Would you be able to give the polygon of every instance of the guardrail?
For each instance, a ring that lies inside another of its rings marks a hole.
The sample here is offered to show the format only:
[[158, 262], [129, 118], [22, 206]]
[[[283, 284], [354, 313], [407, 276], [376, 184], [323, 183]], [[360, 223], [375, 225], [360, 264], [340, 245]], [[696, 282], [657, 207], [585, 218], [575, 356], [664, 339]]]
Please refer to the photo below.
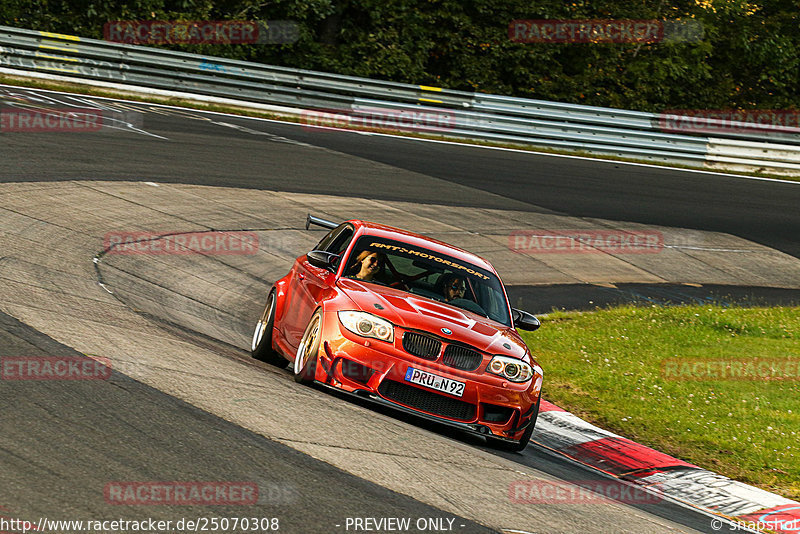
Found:
[[[433, 127], [411, 128], [447, 136], [544, 147], [709, 168], [765, 172], [800, 176], [800, 129], [776, 129], [771, 131], [756, 123], [739, 123], [712, 136], [664, 132], [665, 115], [467, 92], [280, 67], [44, 32], [0, 26], [0, 66], [17, 71], [34, 72], [179, 92], [247, 103], [265, 104], [289, 108], [313, 121], [363, 122], [380, 113], [397, 117], [412, 117], [421, 111], [438, 116], [441, 122]], [[385, 120], [381, 127], [392, 129]]]

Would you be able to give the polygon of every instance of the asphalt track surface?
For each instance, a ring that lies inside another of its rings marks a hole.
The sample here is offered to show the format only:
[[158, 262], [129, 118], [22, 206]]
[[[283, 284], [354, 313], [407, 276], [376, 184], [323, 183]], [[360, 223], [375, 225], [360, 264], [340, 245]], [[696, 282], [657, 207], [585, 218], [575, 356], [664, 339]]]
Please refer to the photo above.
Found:
[[[232, 117], [221, 119], [231, 127], [210, 126], [191, 112], [171, 114], [146, 113], [142, 129], [158, 133], [170, 140], [139, 136], [134, 143], [125, 135], [114, 136], [42, 134], [35, 144], [10, 137], [2, 146], [2, 181], [39, 181], [73, 179], [138, 180], [143, 176], [158, 181], [367, 197], [389, 200], [424, 201], [468, 207], [510, 208], [730, 233], [800, 257], [800, 208], [800, 184], [761, 181], [740, 177], [604, 161], [497, 150], [338, 131]], [[416, 172], [420, 179], [411, 183], [377, 172], [368, 176], [352, 176], [341, 154]], [[289, 150], [279, 150], [294, 141], [331, 149], [311, 161], [296, 161]], [[259, 137], [236, 126], [268, 133]], [[459, 188], [444, 188], [442, 181], [463, 186]], [[279, 146], [264, 147], [264, 141]]]
[[[257, 481], [260, 491], [258, 502], [242, 511], [242, 506], [150, 506], [144, 515], [160, 521], [211, 516], [277, 518], [282, 532], [334, 532], [350, 517], [424, 517], [453, 519], [456, 532], [491, 532], [486, 528], [344, 472], [203, 411], [114, 371], [108, 380], [74, 381], [0, 381], [0, 395], [4, 408], [0, 445], [3, 467], [0, 477], [0, 491], [5, 509], [26, 511], [26, 518], [53, 517], [53, 509], [60, 512], [59, 518], [87, 519], [103, 517], [142, 519], [143, 513], [134, 506], [120, 506], [106, 501], [103, 489], [109, 480], [208, 481]], [[0, 312], [0, 356], [53, 356], [86, 357]]]
[[[231, 127], [214, 126], [194, 117], [146, 113], [143, 129], [169, 139], [122, 132], [115, 134], [2, 136], [0, 181], [142, 180], [371, 197], [389, 200], [428, 201], [465, 207], [513, 208], [729, 232], [800, 257], [796, 235], [800, 225], [800, 186], [673, 170], [421, 142], [225, 117]], [[2, 482], [5, 503], [45, 508], [56, 498], [67, 512], [83, 501], [65, 481], [76, 477], [86, 489], [109, 479], [108, 470], [125, 478], [148, 478], [147, 473], [174, 473], [175, 479], [215, 479], [252, 478], [253, 470], [276, 477], [266, 483], [292, 479], [310, 498], [297, 501], [290, 492], [264, 504], [264, 514], [278, 515], [288, 507], [305, 521], [318, 514], [320, 523], [304, 523], [306, 532], [330, 531], [330, 515], [362, 515], [366, 506], [372, 516], [441, 516], [447, 514], [342, 472], [245, 430], [117, 373], [109, 382], [65, 389], [52, 381], [22, 395], [7, 383], [2, 384], [4, 403], [17, 406], [10, 419], [3, 419], [2, 455], [7, 459]], [[7, 316], [0, 316], [4, 354], [72, 354], [71, 350]], [[593, 475], [530, 446], [523, 454], [506, 457], [567, 480], [588, 480]], [[368, 176], [352, 176], [342, 154], [417, 172], [418, 180], [403, 182], [381, 172]], [[707, 517], [665, 502], [645, 510], [702, 532], [709, 531]], [[315, 160], [295, 161], [290, 146], [298, 142], [327, 148]], [[353, 497], [344, 503], [323, 490], [336, 485]], [[86, 480], [86, 464], [100, 466], [104, 476]], [[222, 346], [218, 351], [234, 358], [247, 358], [243, 352]], [[165, 507], [150, 514], [174, 518], [176, 513]], [[481, 527], [462, 520], [468, 531], [481, 531]], [[427, 424], [408, 418], [400, 418], [425, 428]], [[267, 133], [258, 136], [235, 126]], [[165, 446], [163, 435], [175, 437]]]
[[[110, 481], [152, 480], [165, 481], [257, 481], [261, 493], [257, 504], [246, 507], [246, 517], [279, 518], [282, 532], [313, 533], [342, 532], [348, 518], [361, 517], [442, 518], [453, 523], [452, 532], [478, 533], [492, 530], [357, 477], [249, 431], [115, 371], [109, 380], [20, 382], [0, 380], [0, 399], [6, 407], [0, 437], [0, 452], [4, 467], [0, 475], [0, 492], [6, 517], [21, 517], [13, 512], [24, 512], [26, 519], [51, 517], [56, 509], [60, 519], [91, 519], [106, 518], [172, 520], [207, 517], [243, 517], [240, 506], [146, 506], [119, 506], [106, 501], [103, 489]], [[563, 480], [574, 481], [587, 487], [608, 479], [530, 445], [523, 454], [505, 453], [486, 448], [478, 437], [334, 392], [342, 402], [352, 402], [416, 426], [508, 458]], [[86, 357], [7, 315], [0, 312], [0, 356]], [[632, 505], [644, 512], [690, 527], [692, 532], [708, 532], [709, 517], [668, 502]], [[214, 351], [236, 360], [251, 361], [248, 354], [217, 343]], [[528, 532], [562, 532], [560, 525], [542, 525], [542, 529]], [[214, 345], [213, 340], [202, 339], [206, 348]], [[175, 325], [162, 325], [172, 331]]]
[[[510, 209], [720, 232], [736, 235], [800, 258], [800, 183], [768, 182], [741, 177], [647, 166], [431, 142], [227, 116], [213, 116], [213, 125], [204, 114], [189, 110], [164, 110], [135, 103], [131, 108], [143, 111], [138, 126], [153, 136], [120, 131], [66, 135], [61, 133], [6, 135], [0, 149], [3, 164], [0, 181], [139, 180], [273, 190], [415, 202], [431, 202], [462, 207]], [[511, 301], [539, 314], [554, 308], [588, 309], [618, 302], [688, 303], [698, 302], [800, 304], [800, 291], [758, 287], [704, 288], [700, 292], [679, 287], [643, 285], [624, 289], [562, 286], [548, 288], [546, 301], [533, 297], [542, 287], [517, 286], [510, 290]], [[290, 148], [299, 143], [321, 148], [312, 159], [298, 159]], [[66, 98], [39, 91], [43, 105], [61, 103], [82, 104]], [[374, 173], [353, 173], [351, 166], [354, 161], [375, 165]], [[410, 171], [414, 174], [386, 172], [386, 168]]]

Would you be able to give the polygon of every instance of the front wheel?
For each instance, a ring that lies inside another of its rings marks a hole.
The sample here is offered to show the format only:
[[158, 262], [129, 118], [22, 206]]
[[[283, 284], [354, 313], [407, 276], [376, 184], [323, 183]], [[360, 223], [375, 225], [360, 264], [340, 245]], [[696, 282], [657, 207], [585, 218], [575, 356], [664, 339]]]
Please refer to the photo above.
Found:
[[303, 384], [309, 384], [313, 382], [315, 374], [321, 338], [322, 310], [317, 310], [312, 316], [300, 342], [294, 362], [294, 378], [296, 382]]
[[285, 367], [287, 362], [283, 357], [273, 349], [272, 342], [275, 314], [276, 302], [274, 289], [269, 294], [264, 311], [255, 328], [251, 344], [251, 356], [255, 359], [280, 367]]

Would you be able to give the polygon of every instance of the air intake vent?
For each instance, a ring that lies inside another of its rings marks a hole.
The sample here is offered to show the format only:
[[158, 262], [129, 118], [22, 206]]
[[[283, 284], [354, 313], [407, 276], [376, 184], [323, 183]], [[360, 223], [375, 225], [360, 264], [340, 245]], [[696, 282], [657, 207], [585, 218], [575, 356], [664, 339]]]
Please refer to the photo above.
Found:
[[354, 361], [345, 358], [341, 358], [340, 368], [342, 375], [349, 379], [353, 380], [362, 384], [367, 384], [367, 383], [374, 372], [373, 370]]
[[483, 404], [483, 415], [482, 420], [489, 422], [498, 423], [502, 424], [507, 422], [513, 414], [514, 410], [511, 408], [487, 404]]
[[385, 398], [406, 406], [431, 414], [464, 421], [474, 420], [476, 413], [476, 406], [466, 402], [402, 383], [386, 379], [381, 384], [378, 390], [379, 394]]

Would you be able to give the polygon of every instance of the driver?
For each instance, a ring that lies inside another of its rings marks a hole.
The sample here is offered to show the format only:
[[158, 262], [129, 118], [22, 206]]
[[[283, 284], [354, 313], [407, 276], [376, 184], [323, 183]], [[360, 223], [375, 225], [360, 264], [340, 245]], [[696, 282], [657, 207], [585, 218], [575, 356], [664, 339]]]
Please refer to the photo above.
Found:
[[437, 285], [440, 285], [440, 290], [444, 298], [447, 302], [457, 299], [463, 299], [466, 291], [466, 282], [464, 278], [454, 273], [449, 273], [449, 272], [442, 275], [437, 281]]
[[369, 250], [364, 250], [356, 257], [356, 262], [353, 266], [353, 271], [357, 273], [353, 277], [362, 280], [369, 281], [373, 281], [378, 274], [382, 272], [386, 257], [382, 252], [377, 252]]

